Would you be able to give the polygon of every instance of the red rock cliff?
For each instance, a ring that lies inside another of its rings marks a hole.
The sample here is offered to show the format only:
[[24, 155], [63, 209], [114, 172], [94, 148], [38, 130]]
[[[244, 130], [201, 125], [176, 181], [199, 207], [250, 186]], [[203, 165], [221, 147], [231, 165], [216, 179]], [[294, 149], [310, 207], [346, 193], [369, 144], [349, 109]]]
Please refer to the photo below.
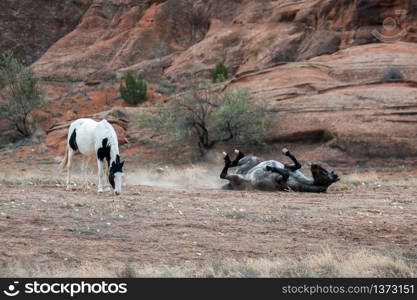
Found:
[[257, 0], [212, 0], [202, 1], [180, 0], [155, 1], [125, 0], [95, 0], [81, 3], [76, 12], [82, 12], [86, 4], [88, 8], [75, 28], [52, 45], [33, 66], [35, 71], [47, 80], [78, 82], [93, 81], [118, 83], [123, 72], [130, 70], [144, 73], [147, 79], [157, 86], [168, 83], [180, 88], [192, 74], [208, 78], [209, 70], [221, 60], [233, 71], [234, 77], [229, 88], [242, 87], [249, 89], [254, 100], [261, 99], [267, 100], [276, 115], [276, 126], [270, 133], [267, 142], [278, 145], [292, 143], [306, 144], [316, 155], [325, 149], [336, 159], [347, 155], [355, 157], [404, 157], [417, 155], [416, 128], [417, 64], [415, 58], [417, 54], [417, 4], [403, 0], [318, 0], [306, 1], [284, 0], [273, 1]]

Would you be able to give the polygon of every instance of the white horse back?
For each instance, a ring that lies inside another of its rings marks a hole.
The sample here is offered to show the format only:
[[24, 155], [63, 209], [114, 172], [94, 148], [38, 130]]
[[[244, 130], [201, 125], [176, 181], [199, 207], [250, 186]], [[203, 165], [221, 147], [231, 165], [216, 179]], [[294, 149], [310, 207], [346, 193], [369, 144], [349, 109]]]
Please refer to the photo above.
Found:
[[92, 155], [95, 151], [95, 133], [98, 122], [91, 119], [85, 118], [80, 118], [71, 123], [68, 134], [68, 148], [69, 144], [70, 138], [75, 129], [76, 138], [76, 142], [78, 147], [78, 151], [82, 154], [87, 155]]
[[67, 144], [69, 148], [69, 144], [70, 138], [74, 130], [76, 130], [76, 141], [78, 148], [79, 152], [84, 155], [88, 155], [95, 154], [102, 145], [103, 140], [107, 138], [108, 142], [111, 146], [111, 151], [115, 154], [119, 154], [117, 135], [114, 129], [108, 121], [104, 120], [98, 122], [92, 119], [86, 118], [80, 118], [71, 123], [68, 134]]

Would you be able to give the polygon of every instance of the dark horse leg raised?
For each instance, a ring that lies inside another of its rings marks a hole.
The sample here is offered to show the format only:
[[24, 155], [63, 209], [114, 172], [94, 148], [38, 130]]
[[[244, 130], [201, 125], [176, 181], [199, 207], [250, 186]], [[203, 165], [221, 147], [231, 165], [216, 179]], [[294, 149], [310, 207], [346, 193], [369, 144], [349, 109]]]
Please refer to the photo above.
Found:
[[238, 166], [239, 161], [244, 157], [244, 155], [241, 151], [236, 149], [237, 150], [234, 150], [237, 155], [235, 159], [231, 162], [231, 167], [235, 167]]
[[269, 171], [280, 174], [282, 176], [285, 182], [289, 177], [290, 175], [290, 171], [294, 171], [292, 172], [299, 170], [301, 167], [301, 165], [295, 157], [296, 156], [292, 155], [288, 149], [284, 148], [282, 151], [283, 154], [290, 158], [293, 162], [294, 163], [290, 163], [284, 164], [285, 168], [283, 168], [285, 169], [268, 166], [266, 167], [266, 171]]
[[[283, 154], [289, 157], [294, 163], [292, 164], [285, 164], [283, 170], [282, 168], [266, 167], [267, 171], [278, 173], [283, 176], [284, 181], [286, 181], [290, 186], [292, 190], [300, 192], [310, 192], [317, 193], [326, 192], [328, 187], [332, 184], [340, 179], [336, 173], [328, 171], [316, 164], [311, 165], [311, 170], [313, 178], [309, 178], [305, 176], [300, 172], [295, 172], [301, 168], [301, 164], [297, 160], [287, 149], [283, 149]], [[292, 180], [288, 181], [289, 177]]]
[[285, 168], [289, 170], [294, 171], [299, 170], [301, 167], [301, 165], [295, 157], [296, 156], [292, 155], [288, 149], [284, 148], [283, 150], [282, 148], [282, 153], [288, 157], [293, 161], [293, 163], [287, 164], [285, 164]]
[[283, 178], [284, 181], [287, 181], [290, 175], [290, 172], [286, 169], [273, 167], [271, 166], [266, 166], [265, 169], [267, 171], [271, 171], [271, 172], [280, 174]]
[[231, 166], [232, 168], [232, 162], [228, 154], [224, 152], [223, 154], [224, 156], [224, 163], [225, 163], [224, 167], [221, 172], [220, 177], [222, 179], [227, 179], [228, 174], [228, 170]]
[[225, 165], [220, 175], [220, 178], [224, 179], [228, 179], [226, 178], [228, 175], [228, 170], [229, 168], [238, 166], [239, 161], [244, 157], [244, 155], [241, 151], [237, 150], [235, 150], [235, 153], [237, 153], [237, 155], [236, 157], [232, 162], [229, 155], [225, 152], [223, 152], [224, 157], [224, 161]]
[[228, 169], [236, 164], [237, 165], [238, 160], [236, 160], [232, 162], [228, 154], [224, 152], [223, 154], [224, 156], [224, 162], [225, 164], [220, 176], [221, 179], [225, 179], [229, 181], [229, 185], [228, 183], [223, 189], [240, 189], [244, 186], [245, 182], [245, 180], [242, 176], [238, 174], [234, 174], [230, 175], [228, 173]]
[[290, 163], [284, 164], [284, 168], [278, 168], [270, 166], [265, 167], [266, 171], [271, 171], [271, 172], [280, 174], [285, 182], [288, 179], [290, 175], [290, 171], [294, 172], [295, 171], [299, 170], [301, 167], [301, 165], [295, 157], [288, 149], [284, 148], [282, 151], [283, 154], [290, 158], [293, 162], [294, 163]]

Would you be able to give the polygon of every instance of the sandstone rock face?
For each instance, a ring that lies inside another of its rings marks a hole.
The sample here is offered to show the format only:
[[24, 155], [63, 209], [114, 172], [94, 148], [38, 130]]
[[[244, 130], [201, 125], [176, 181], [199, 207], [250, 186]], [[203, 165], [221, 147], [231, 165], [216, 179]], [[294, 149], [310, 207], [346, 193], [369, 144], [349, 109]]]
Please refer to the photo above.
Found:
[[167, 71], [168, 75], [178, 79], [191, 72], [190, 65], [194, 62], [198, 63], [198, 69], [208, 71], [219, 61], [224, 61], [226, 65], [237, 73], [256, 70], [261, 70], [277, 63], [297, 62], [332, 53], [354, 46], [375, 43], [402, 41], [415, 42], [417, 37], [417, 5], [407, 1], [352, 1], [318, 0], [316, 1], [243, 1], [232, 20], [219, 19], [212, 15], [210, 30], [204, 40], [184, 51], [178, 59]]
[[210, 0], [206, 1], [176, 0], [159, 1], [119, 0], [94, 0], [75, 30], [56, 43], [35, 65], [35, 70], [41, 74], [81, 81], [91, 77], [99, 77], [110, 78], [115, 75], [115, 71], [140, 64], [151, 59], [157, 66], [159, 58], [178, 52], [183, 53], [169, 68], [165, 65], [161, 66], [168, 76], [177, 81], [194, 70], [209, 70], [216, 62], [224, 60], [231, 69], [241, 71], [253, 68], [262, 68], [275, 63], [293, 61], [301, 61], [325, 54], [330, 54], [352, 46], [385, 41], [399, 40], [414, 42], [417, 38], [417, 5], [405, 0], [370, 1], [356, 0], [315, 0], [306, 2], [296, 1], [251, 1], [247, 0], [233, 1]]
[[21, 59], [26, 64], [31, 64], [46, 52], [56, 41], [70, 32], [79, 24], [81, 18], [93, 0], [38, 0], [34, 1], [30, 0], [2, 0], [0, 3], [0, 54], [8, 49], [12, 49], [17, 57]]
[[95, 0], [85, 14], [81, 22], [74, 31], [56, 43], [34, 66], [37, 73], [42, 75], [51, 74], [59, 78], [67, 78], [80, 81], [93, 77], [109, 79], [115, 74], [115, 70], [133, 65], [145, 60], [149, 60], [165, 56], [177, 51], [182, 51], [203, 38], [208, 28], [209, 23], [204, 11], [193, 1], [160, 1], [107, 0]]
[[[326, 151], [335, 158], [395, 157], [400, 159], [417, 155], [416, 95], [417, 91], [417, 4], [407, 0], [318, 0], [304, 1], [284, 0], [276, 1], [254, 0], [162, 0], [158, 1], [132, 0], [93, 0], [81, 2], [88, 7], [76, 28], [57, 42], [32, 66], [37, 73], [51, 81], [71, 83], [73, 87], [60, 99], [48, 88], [48, 95], [54, 95], [61, 115], [55, 118], [61, 122], [105, 110], [117, 103], [117, 87], [126, 71], [142, 72], [148, 81], [155, 86], [154, 99], [165, 92], [186, 88], [191, 77], [210, 79], [210, 70], [222, 60], [234, 74], [227, 88], [248, 88], [254, 101], [266, 100], [276, 120], [266, 142], [279, 146], [294, 143], [316, 149], [312, 158]], [[100, 90], [110, 88], [112, 96], [105, 101], [98, 101]]]
[[[393, 44], [374, 44], [352, 47], [332, 55], [322, 56], [303, 62], [285, 64], [269, 68], [260, 72], [246, 75], [234, 80], [230, 87], [248, 88], [255, 99], [263, 99], [267, 100], [277, 120], [276, 126], [270, 133], [268, 143], [287, 143], [298, 142], [322, 144], [326, 143], [330, 148], [334, 148], [355, 157], [378, 157], [382, 158], [393, 157], [403, 158], [417, 156], [417, 101], [417, 67], [409, 64], [417, 54], [417, 44], [398, 42]], [[402, 74], [403, 79], [392, 79], [389, 74]]]

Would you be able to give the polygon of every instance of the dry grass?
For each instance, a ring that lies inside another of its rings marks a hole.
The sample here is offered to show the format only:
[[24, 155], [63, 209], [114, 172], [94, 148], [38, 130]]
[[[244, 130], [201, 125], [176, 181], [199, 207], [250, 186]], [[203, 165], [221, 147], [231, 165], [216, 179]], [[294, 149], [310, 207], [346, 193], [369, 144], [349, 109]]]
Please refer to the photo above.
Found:
[[[219, 259], [215, 257], [198, 257], [206, 261], [190, 261], [177, 266], [167, 260], [167, 265], [141, 265], [133, 259], [124, 265], [124, 260], [113, 260], [114, 251], [109, 256], [102, 258], [100, 263], [94, 263], [77, 255], [64, 255], [49, 261], [25, 254], [17, 258], [7, 255], [0, 260], [0, 277], [187, 277], [213, 277], [217, 278], [244, 277], [417, 277], [417, 248], [408, 254], [397, 252], [357, 248], [337, 251], [326, 248], [319, 252], [306, 257], [263, 257], [252, 259], [226, 257]], [[356, 213], [369, 213], [368, 207], [374, 208], [374, 204], [382, 204], [378, 197], [374, 200], [372, 190], [365, 198], [369, 203], [363, 207], [341, 200], [354, 198], [341, 198], [339, 205], [329, 210], [320, 209], [333, 202], [326, 202], [330, 197], [313, 196], [300, 202], [295, 201], [302, 195], [288, 194], [240, 193], [229, 201], [215, 202], [218, 195], [211, 191], [209, 196], [203, 195], [205, 191], [181, 195], [174, 202], [176, 210], [185, 212], [179, 217], [170, 213], [173, 207], [171, 197], [177, 193], [177, 189], [157, 190], [144, 188], [139, 195], [131, 188], [135, 193], [126, 196], [122, 202], [114, 202], [105, 197], [99, 201], [95, 201], [95, 196], [73, 193], [86, 198], [74, 202], [67, 199], [58, 199], [63, 202], [53, 202], [53, 195], [49, 196], [51, 200], [47, 207], [41, 200], [32, 202], [62, 213], [62, 208], [72, 208], [79, 203], [86, 204], [82, 210], [89, 213], [85, 222], [89, 227], [94, 221], [98, 229], [103, 221], [94, 215], [112, 218], [113, 229], [108, 231], [109, 237], [120, 234], [117, 229], [131, 218], [131, 224], [137, 223], [138, 218], [153, 222], [157, 225], [163, 224], [168, 216], [184, 228], [184, 223], [195, 227], [196, 218], [187, 219], [187, 215], [197, 212], [208, 220], [227, 220], [228, 223], [246, 227], [261, 224], [260, 228], [278, 224], [281, 231], [292, 226], [297, 229], [306, 222], [305, 216], [317, 218], [314, 214], [326, 212], [322, 217], [331, 216], [342, 207], [349, 209], [348, 216], [360, 222], [360, 218], [356, 219]], [[151, 169], [144, 171], [130, 172], [126, 177], [126, 185], [145, 184], [163, 186], [197, 187], [208, 186], [216, 188], [219, 183], [217, 170], [200, 165], [181, 169], [165, 169], [161, 174]], [[35, 185], [64, 185], [65, 173], [47, 173], [38, 174], [32, 173], [10, 175], [4, 173], [0, 178], [0, 184]], [[371, 216], [373, 222], [384, 216], [388, 222], [387, 228], [400, 226], [409, 230], [393, 231], [399, 234], [408, 234], [414, 223], [403, 224], [397, 220], [403, 218], [403, 213], [389, 207], [389, 211], [381, 208], [383, 214]], [[355, 173], [344, 177], [345, 185], [351, 185], [364, 182], [370, 184], [396, 182], [388, 178], [372, 173]], [[40, 199], [47, 197], [43, 193], [39, 193], [40, 188], [34, 187], [34, 192], [24, 197], [13, 197], [13, 203], [5, 201], [8, 214], [12, 215], [22, 210], [14, 205], [28, 203], [33, 195]], [[97, 180], [94, 167], [85, 175], [77, 171], [73, 178], [76, 183], [81, 185], [91, 180], [92, 184]], [[69, 223], [63, 227], [83, 231], [84, 227]], [[123, 208], [124, 218], [119, 220], [119, 207]], [[151, 253], [157, 257], [163, 255], [168, 249], [164, 248], [163, 252]], [[311, 200], [316, 204], [322, 203], [318, 209], [309, 205]], [[255, 209], [254, 203], [262, 203], [261, 211]], [[252, 197], [262, 197], [258, 202], [250, 202]], [[302, 233], [296, 237], [303, 240], [309, 238]], [[41, 220], [46, 217], [37, 212], [36, 216]], [[255, 242], [244, 240], [253, 246], [260, 245]], [[288, 208], [288, 204], [297, 209], [296, 213]], [[291, 227], [287, 233], [292, 237], [294, 231]], [[268, 196], [278, 196], [269, 202]], [[368, 235], [363, 236], [367, 241], [372, 240]], [[232, 193], [218, 194], [231, 197]], [[147, 219], [149, 212], [153, 212], [152, 217]], [[330, 243], [339, 249], [341, 245]], [[390, 247], [380, 243], [378, 247]], [[64, 215], [73, 215], [65, 210]], [[153, 226], [152, 235], [157, 230]], [[313, 242], [323, 243], [321, 239]], [[287, 203], [284, 196], [290, 198]], [[229, 251], [220, 255], [229, 255]], [[292, 251], [289, 255], [298, 255]], [[310, 206], [299, 206], [306, 203]], [[57, 253], [65, 252], [57, 249]], [[410, 201], [410, 207], [415, 207]], [[198, 236], [205, 231], [199, 231]], [[158, 248], [163, 245], [158, 242]], [[211, 229], [216, 226], [208, 225]], [[343, 224], [343, 230], [347, 230]]]
[[[0, 177], [0, 185], [11, 186], [57, 186], [57, 187], [66, 185], [66, 177], [61, 174], [53, 174], [49, 175], [45, 174], [23, 174], [21, 175], [4, 176]], [[84, 174], [76, 173], [71, 176], [71, 183], [74, 187], [77, 186], [82, 186], [87, 187], [96, 185], [97, 177], [90, 174]]]
[[357, 172], [346, 175], [343, 176], [343, 180], [344, 182], [357, 183], [361, 183], [363, 182], [368, 183], [375, 182], [382, 179], [381, 178], [375, 171], [371, 171], [366, 173], [361, 173]]
[[417, 277], [417, 266], [416, 261], [407, 260], [405, 257], [394, 255], [388, 255], [368, 250], [362, 250], [352, 253], [343, 255], [333, 251], [327, 250], [323, 250], [323, 252], [300, 260], [286, 259], [248, 259], [243, 261], [239, 261], [234, 259], [225, 259], [202, 264], [190, 264], [173, 268], [154, 268], [150, 267], [137, 270], [135, 274], [139, 277], [200, 277], [231, 278], [243, 278], [298, 277]]
[[349, 184], [360, 185], [374, 185], [378, 186], [378, 185], [382, 186], [383, 185], [388, 186], [411, 185], [417, 185], [417, 179], [413, 176], [389, 176], [385, 174], [378, 173], [375, 171], [370, 171], [368, 172], [353, 172], [347, 175], [344, 175], [342, 179], [342, 183]]
[[[187, 167], [179, 168], [165, 166], [161, 167], [137, 166], [139, 167], [129, 166], [130, 170], [125, 170], [124, 185], [145, 185], [158, 187], [173, 188], [177, 187], [188, 188], [219, 188], [226, 183], [219, 179], [220, 170], [207, 165], [202, 164], [200, 165], [191, 165]], [[13, 186], [20, 185], [53, 186], [66, 186], [66, 171], [60, 171], [56, 165], [55, 167], [42, 172], [36, 170], [24, 173], [8, 172], [0, 173], [0, 185], [8, 185]], [[93, 163], [89, 162], [85, 163], [76, 162], [72, 168], [71, 177], [71, 183], [73, 186], [92, 187], [96, 185], [98, 180], [97, 173], [97, 166]]]
[[136, 266], [133, 262], [123, 266], [103, 266], [87, 263], [72, 267], [58, 266], [43, 267], [21, 262], [8, 263], [1, 266], [0, 277], [113, 277], [168, 278], [172, 277], [177, 278], [274, 278], [287, 277], [291, 278], [304, 277], [318, 277], [339, 278], [348, 277], [359, 278], [363, 277], [378, 278], [390, 277], [407, 278], [417, 278], [417, 255], [390, 253], [374, 250], [364, 249], [350, 253], [341, 253], [324, 248], [320, 253], [300, 259], [271, 259], [265, 258], [238, 260], [231, 258], [220, 259], [202, 263], [188, 262], [179, 266]]
[[[50, 166], [43, 166], [39, 168], [34, 168], [28, 171], [26, 167], [24, 171], [16, 171], [20, 168], [13, 168], [0, 172], [0, 185], [13, 186], [18, 186], [22, 185], [31, 186], [66, 186], [66, 170], [60, 170], [58, 164]], [[71, 175], [71, 183], [75, 186], [91, 186], [97, 184], [97, 167], [94, 160], [85, 160], [73, 162], [73, 165]]]

